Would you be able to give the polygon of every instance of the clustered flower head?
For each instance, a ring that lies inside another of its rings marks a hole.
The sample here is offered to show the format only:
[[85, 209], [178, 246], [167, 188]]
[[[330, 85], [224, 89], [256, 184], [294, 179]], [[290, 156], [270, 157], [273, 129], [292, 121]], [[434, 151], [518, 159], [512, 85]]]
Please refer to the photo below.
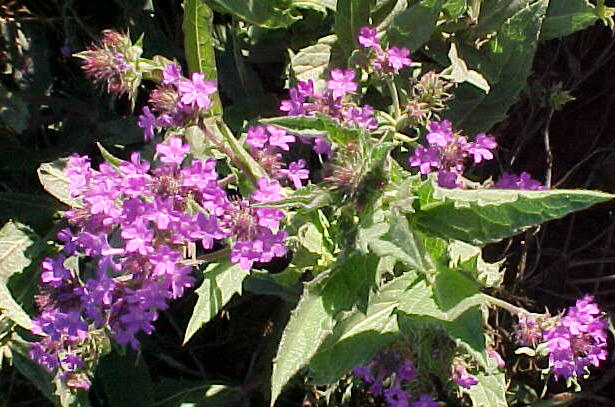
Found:
[[410, 57], [410, 50], [406, 48], [391, 47], [386, 49], [383, 49], [377, 36], [377, 28], [361, 27], [357, 40], [362, 47], [370, 51], [370, 58], [369, 63], [374, 73], [380, 76], [389, 76], [397, 74], [403, 68], [411, 65], [412, 61]]
[[134, 99], [137, 89], [141, 82], [142, 76], [136, 67], [142, 51], [141, 45], [135, 44], [133, 45], [128, 35], [112, 30], [105, 30], [100, 45], [91, 46], [88, 50], [75, 54], [75, 56], [84, 59], [84, 64], [82, 68], [87, 76], [88, 76], [95, 82], [106, 82], [108, 93], [121, 95], [127, 92], [132, 100]]
[[156, 127], [178, 127], [199, 119], [201, 115], [209, 111], [212, 103], [211, 96], [218, 90], [215, 81], [205, 81], [203, 73], [194, 72], [190, 79], [183, 78], [180, 65], [168, 64], [162, 71], [163, 78], [161, 85], [152, 91], [149, 100], [151, 107], [143, 107], [142, 113], [139, 117], [138, 124], [144, 131], [144, 137], [146, 141], [154, 138], [154, 131]]
[[427, 125], [427, 133], [426, 137], [429, 147], [418, 146], [409, 160], [410, 166], [419, 168], [420, 173], [427, 174], [434, 170], [438, 173], [437, 177], [438, 185], [447, 188], [455, 188], [461, 186], [457, 181], [464, 171], [466, 162], [469, 158], [476, 164], [493, 158], [492, 150], [497, 146], [494, 138], [481, 133], [475, 137], [475, 141], [471, 142], [463, 135], [453, 132], [451, 123], [447, 120], [439, 121], [430, 121]]
[[437, 407], [438, 403], [434, 401], [430, 395], [422, 394], [417, 401], [411, 402], [411, 395], [402, 388], [404, 384], [417, 378], [415, 368], [411, 361], [398, 354], [391, 351], [385, 350], [376, 355], [372, 361], [366, 365], [353, 369], [353, 374], [361, 379], [370, 385], [369, 392], [376, 397], [384, 397], [388, 407]]
[[[56, 257], [45, 259], [42, 264], [41, 289], [37, 302], [41, 315], [33, 320], [33, 333], [44, 337], [31, 348], [31, 358], [51, 370], [60, 369], [71, 381], [77, 374], [84, 379], [73, 386], [87, 387], [82, 349], [87, 348], [92, 341], [94, 332], [105, 330], [119, 343], [138, 347], [137, 333], [153, 333], [159, 310], [167, 309], [169, 300], [180, 297], [194, 282], [190, 268], [185, 264], [182, 253], [198, 242], [204, 250], [212, 250], [216, 243], [228, 239], [231, 245], [230, 261], [249, 271], [255, 262], [264, 263], [286, 254], [286, 232], [279, 230], [283, 212], [271, 208], [251, 206], [253, 202], [262, 203], [282, 199], [279, 182], [262, 178], [257, 181], [257, 188], [248, 199], [231, 199], [219, 184], [215, 159], [187, 159], [190, 148], [176, 136], [156, 146], [157, 162], [142, 161], [138, 152], [133, 153], [129, 162], [125, 161], [115, 167], [103, 162], [97, 170], [93, 169], [87, 156], [70, 156], [66, 172], [72, 197], [80, 203], [64, 214], [70, 226], [59, 231], [58, 238], [64, 243], [63, 252]], [[76, 271], [66, 266], [69, 257], [87, 258], [84, 282]]]
[[416, 125], [426, 125], [428, 121], [434, 117], [438, 118], [438, 114], [446, 108], [445, 103], [453, 97], [449, 91], [455, 83], [446, 79], [440, 74], [433, 72], [427, 72], [417, 81], [413, 84], [406, 108], [407, 113], [411, 126]]
[[607, 359], [607, 322], [591, 295], [587, 295], [576, 301], [576, 305], [568, 309], [565, 315], [555, 327], [544, 331], [542, 339], [546, 341], [549, 353], [549, 367], [556, 379], [562, 378], [567, 379], [587, 375], [589, 366], [599, 367], [600, 361]]
[[463, 388], [468, 389], [479, 383], [476, 378], [468, 373], [464, 362], [460, 359], [456, 358], [451, 366], [451, 377], [453, 381]]
[[[330, 78], [327, 82], [326, 89], [322, 92], [315, 90], [313, 80], [299, 82], [296, 87], [289, 90], [290, 99], [281, 101], [280, 110], [286, 112], [289, 116], [322, 114], [331, 117], [343, 125], [370, 130], [376, 129], [378, 125], [377, 119], [374, 115], [374, 109], [369, 105], [358, 106], [348, 98], [357, 91], [358, 84], [354, 81], [355, 73], [352, 69], [343, 70], [335, 69], [330, 72]], [[331, 152], [330, 146], [324, 138], [318, 137], [314, 139], [314, 151], [319, 154], [324, 154], [330, 158]]]
[[532, 190], [542, 190], [546, 189], [539, 181], [532, 179], [531, 175], [527, 172], [523, 172], [518, 176], [512, 173], [504, 172], [498, 180], [494, 185], [494, 188], [505, 189]]
[[250, 153], [255, 160], [260, 164], [271, 177], [278, 179], [288, 179], [296, 189], [302, 188], [302, 181], [309, 179], [309, 171], [306, 167], [307, 163], [303, 158], [289, 163], [287, 168], [283, 168], [287, 165], [282, 160], [282, 155], [281, 151], [290, 151], [290, 145], [296, 141], [295, 136], [288, 134], [283, 130], [270, 125], [265, 126], [252, 126], [248, 128], [246, 143], [250, 148]]

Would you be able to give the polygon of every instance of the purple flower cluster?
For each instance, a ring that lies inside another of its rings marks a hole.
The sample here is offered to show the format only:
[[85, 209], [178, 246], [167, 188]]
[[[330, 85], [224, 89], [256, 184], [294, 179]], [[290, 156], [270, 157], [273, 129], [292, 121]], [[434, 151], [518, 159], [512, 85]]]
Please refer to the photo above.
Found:
[[[422, 394], [417, 401], [410, 402], [411, 395], [401, 388], [405, 383], [414, 380], [416, 377], [415, 367], [411, 362], [400, 355], [390, 351], [381, 351], [369, 364], [353, 369], [353, 374], [361, 379], [370, 385], [369, 392], [373, 395], [378, 397], [383, 396], [386, 402], [388, 407], [437, 407], [438, 403], [434, 401], [432, 397], [426, 394]], [[389, 384], [385, 387], [385, 383], [390, 377]]]
[[535, 348], [540, 342], [542, 338], [542, 331], [541, 325], [537, 319], [530, 315], [520, 315], [515, 328], [515, 335], [517, 343], [523, 346]]
[[418, 146], [409, 160], [410, 166], [418, 167], [421, 174], [427, 174], [434, 170], [438, 171], [438, 185], [447, 188], [455, 188], [461, 186], [457, 182], [459, 176], [463, 174], [466, 160], [470, 157], [475, 164], [492, 159], [493, 155], [491, 151], [497, 146], [495, 139], [482, 133], [478, 134], [473, 142], [469, 142], [465, 136], [453, 132], [451, 123], [446, 119], [440, 122], [430, 121], [427, 126], [427, 133], [426, 138], [430, 147]]
[[556, 379], [562, 378], [567, 379], [585, 375], [590, 365], [598, 367], [601, 360], [607, 360], [607, 322], [591, 295], [587, 295], [576, 301], [575, 306], [569, 308], [565, 315], [555, 327], [544, 331], [543, 338], [547, 344], [549, 352], [549, 367]]
[[[230, 238], [233, 243], [229, 259], [248, 271], [255, 262], [265, 263], [286, 254], [284, 243], [287, 234], [279, 228], [284, 213], [275, 209], [251, 206], [252, 202], [262, 203], [282, 199], [279, 182], [262, 178], [257, 181], [257, 188], [249, 199], [231, 200], [218, 182], [215, 160], [185, 159], [190, 149], [178, 137], [172, 137], [156, 147], [158, 162], [153, 165], [141, 159], [139, 153], [133, 153], [130, 162], [123, 162], [116, 167], [103, 162], [97, 171], [92, 168], [88, 156], [70, 156], [66, 173], [71, 194], [81, 205], [64, 213], [70, 226], [60, 231], [58, 237], [64, 244], [63, 253], [55, 258], [47, 258], [42, 262], [41, 293], [36, 302], [42, 314], [33, 321], [33, 333], [44, 337], [31, 349], [31, 358], [51, 370], [59, 368], [71, 377], [82, 373], [84, 359], [78, 350], [87, 348], [95, 331], [107, 330], [118, 343], [138, 347], [137, 333], [151, 334], [159, 311], [168, 308], [168, 301], [180, 297], [194, 282], [190, 267], [183, 264], [183, 252], [198, 241], [205, 250], [212, 249], [215, 242]], [[76, 272], [66, 267], [65, 259], [72, 256], [91, 259], [86, 264], [92, 268], [84, 283]]]
[[[327, 82], [326, 89], [321, 92], [315, 90], [313, 80], [302, 81], [289, 91], [290, 99], [281, 101], [280, 110], [286, 112], [289, 116], [304, 115], [310, 116], [319, 113], [330, 117], [347, 126], [361, 128], [369, 131], [377, 129], [378, 123], [373, 108], [368, 105], [358, 106], [350, 101], [348, 96], [356, 92], [358, 85], [354, 80], [355, 72], [351, 69], [344, 70], [335, 69], [330, 72], [330, 78]], [[330, 159], [331, 149], [327, 142], [321, 137], [315, 138], [314, 151], [320, 154], [326, 154]]]
[[250, 147], [250, 153], [255, 160], [260, 163], [270, 176], [277, 179], [289, 179], [297, 190], [302, 187], [302, 180], [309, 179], [309, 171], [306, 167], [307, 163], [302, 159], [289, 163], [287, 168], [282, 168], [286, 165], [282, 162], [282, 154], [280, 151], [290, 151], [290, 144], [295, 142], [295, 137], [278, 128], [269, 125], [267, 126], [253, 126], [249, 127], [246, 142]]
[[162, 72], [163, 77], [162, 84], [151, 92], [149, 101], [152, 108], [152, 112], [147, 106], [143, 108], [142, 113], [139, 117], [138, 124], [144, 131], [145, 141], [153, 139], [155, 127], [162, 127], [181, 126], [198, 118], [200, 114], [209, 110], [212, 102], [210, 96], [218, 90], [215, 81], [205, 81], [202, 73], [194, 72], [189, 80], [181, 75], [181, 67], [174, 64], [168, 64]]
[[131, 93], [140, 82], [140, 77], [135, 71], [135, 62], [139, 57], [141, 53], [141, 48], [132, 45], [130, 38], [126, 35], [112, 30], [105, 30], [99, 46], [92, 46], [87, 50], [75, 55], [85, 60], [82, 68], [87, 76], [91, 78], [94, 82], [107, 82], [107, 92], [120, 95], [124, 93]]
[[539, 181], [532, 179], [531, 175], [527, 172], [523, 172], [518, 176], [512, 173], [504, 172], [498, 180], [494, 185], [494, 188], [505, 189], [532, 190], [542, 190], [546, 189]]
[[370, 51], [371, 57], [369, 63], [375, 73], [381, 76], [397, 74], [402, 68], [411, 65], [412, 61], [410, 57], [410, 50], [406, 48], [391, 47], [384, 50], [381, 45], [377, 37], [377, 28], [361, 27], [357, 40], [360, 45]]

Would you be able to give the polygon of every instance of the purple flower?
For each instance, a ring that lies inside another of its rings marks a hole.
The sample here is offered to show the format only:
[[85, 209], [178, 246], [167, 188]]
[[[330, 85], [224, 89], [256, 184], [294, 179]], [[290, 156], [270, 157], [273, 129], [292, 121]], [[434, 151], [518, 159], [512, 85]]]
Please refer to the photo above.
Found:
[[490, 350], [488, 353], [488, 356], [496, 361], [497, 363], [498, 368], [503, 369], [505, 366], [505, 362], [501, 356], [498, 352], [494, 350]]
[[256, 202], [271, 202], [280, 200], [285, 197], [281, 194], [281, 187], [279, 183], [274, 180], [270, 181], [265, 176], [257, 180], [257, 185], [258, 189], [252, 193], [251, 198]]
[[409, 407], [409, 400], [410, 396], [396, 383], [396, 385], [394, 385], [385, 390], [384, 391], [384, 396], [387, 403], [388, 407]]
[[313, 151], [318, 154], [324, 154], [329, 159], [331, 159], [332, 155], [331, 145], [329, 143], [324, 137], [318, 137], [314, 138], [314, 144]]
[[366, 48], [371, 48], [380, 44], [376, 37], [377, 33], [377, 28], [371, 28], [366, 26], [361, 28], [358, 35], [357, 39], [360, 45]]
[[215, 81], [205, 81], [202, 73], [196, 72], [192, 74], [191, 80], [183, 80], [179, 82], [178, 88], [180, 92], [181, 102], [186, 105], [195, 106], [206, 111], [212, 105], [209, 96], [217, 91], [217, 86]]
[[269, 137], [264, 126], [252, 126], [248, 128], [248, 134], [246, 140], [246, 144], [247, 144], [258, 149], [264, 148], [268, 141]]
[[297, 89], [294, 88], [289, 90], [290, 99], [286, 100], [282, 100], [280, 108], [281, 111], [285, 111], [290, 116], [294, 116], [298, 115], [305, 114], [304, 103], [305, 97], [301, 95]]
[[348, 93], [354, 93], [357, 89], [357, 83], [353, 81], [355, 73], [352, 69], [348, 69], [344, 71], [339, 69], [335, 69], [330, 72], [331, 78], [327, 83], [327, 88], [332, 91], [332, 95], [334, 99], [341, 98]]
[[42, 267], [43, 271], [41, 275], [41, 281], [45, 284], [49, 285], [52, 287], [58, 287], [71, 278], [71, 274], [70, 270], [66, 269], [63, 264], [66, 258], [62, 255], [59, 255], [56, 259], [49, 258], [45, 258], [42, 262]]
[[515, 330], [515, 336], [518, 343], [523, 346], [536, 347], [542, 337], [542, 330], [534, 317], [529, 315], [521, 315], [516, 325]]
[[309, 179], [309, 170], [306, 169], [306, 161], [302, 159], [295, 162], [291, 162], [286, 170], [279, 171], [294, 183], [293, 184], [296, 189], [300, 189], [302, 186], [301, 180]]
[[288, 143], [292, 143], [295, 141], [295, 137], [287, 133], [283, 130], [277, 128], [273, 126], [267, 126], [266, 128], [269, 135], [269, 139], [268, 141], [271, 146], [278, 147], [285, 151], [289, 151], [290, 147], [289, 147]]
[[419, 167], [420, 172], [423, 174], [427, 174], [431, 172], [431, 168], [438, 168], [440, 164], [440, 153], [438, 149], [434, 148], [429, 148], [427, 149], [420, 145], [414, 150], [414, 155], [410, 157], [409, 162], [410, 166]]
[[405, 66], [409, 66], [413, 61], [409, 58], [410, 51], [406, 48], [402, 48], [392, 47], [387, 50], [387, 57], [388, 63], [390, 67], [397, 71], [401, 69]]
[[456, 188], [460, 186], [457, 181], [459, 175], [455, 172], [449, 171], [438, 171], [437, 182], [439, 187], [446, 188], [450, 188], [448, 189]]
[[502, 175], [494, 185], [493, 188], [506, 189], [533, 190], [543, 190], [546, 188], [540, 184], [537, 180], [532, 179], [530, 174], [526, 172], [522, 172], [520, 176], [511, 173], [505, 172]]
[[469, 144], [468, 152], [473, 155], [474, 161], [477, 164], [484, 160], [489, 160], [493, 159], [493, 155], [491, 151], [497, 147], [497, 143], [493, 137], [487, 136], [483, 133], [481, 133], [476, 136], [476, 141]]
[[181, 66], [174, 64], [169, 64], [162, 70], [163, 79], [162, 83], [166, 85], [176, 85], [180, 82], [182, 73]]
[[464, 388], [468, 389], [473, 386], [479, 382], [473, 376], [469, 375], [466, 369], [463, 365], [458, 364], [453, 368], [452, 378], [458, 385]]
[[160, 156], [160, 161], [167, 164], [171, 164], [180, 165], [183, 161], [187, 153], [189, 153], [190, 149], [189, 145], [184, 145], [181, 138], [177, 137], [171, 137], [167, 139], [167, 144], [158, 144], [156, 147], [156, 151]]
[[156, 118], [151, 112], [148, 107], [143, 107], [141, 116], [140, 114], [137, 124], [144, 130], [144, 140], [146, 141], [150, 140], [154, 138], [154, 129], [156, 125]]
[[443, 120], [442, 122], [430, 121], [427, 125], [428, 132], [426, 136], [427, 141], [433, 146], [437, 146], [442, 148], [446, 148], [450, 143], [452, 139], [453, 132], [451, 123], [447, 120]]

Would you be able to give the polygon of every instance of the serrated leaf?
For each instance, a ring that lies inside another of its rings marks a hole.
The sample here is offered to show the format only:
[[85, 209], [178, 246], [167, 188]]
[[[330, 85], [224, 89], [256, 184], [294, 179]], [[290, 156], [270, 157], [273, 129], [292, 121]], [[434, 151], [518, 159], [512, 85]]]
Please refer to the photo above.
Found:
[[328, 313], [318, 292], [321, 282], [325, 275], [321, 273], [323, 277], [305, 285], [303, 293], [296, 307], [292, 312], [288, 323], [283, 332], [273, 364], [271, 383], [271, 406], [273, 406], [283, 387], [300, 369], [307, 365], [319, 348], [322, 342], [331, 334], [334, 323], [333, 317]]
[[266, 124], [274, 125], [288, 132], [299, 136], [310, 137], [325, 137], [330, 141], [342, 144], [355, 140], [359, 137], [360, 132], [358, 129], [348, 128], [341, 125], [332, 118], [321, 114], [317, 114], [313, 116], [283, 116], [265, 119], [261, 119], [260, 122]]
[[463, 129], [469, 133], [476, 133], [486, 131], [495, 124], [505, 119], [508, 109], [516, 100], [518, 95], [525, 86], [527, 78], [530, 73], [541, 27], [549, 0], [540, 0], [520, 10], [502, 25], [497, 34], [486, 44], [482, 46], [480, 52], [470, 51], [478, 54], [472, 61], [470, 52], [466, 54], [465, 48], [459, 50], [469, 66], [484, 75], [491, 88], [488, 94], [470, 84], [461, 84], [455, 91], [455, 97], [449, 104], [449, 109], [446, 115], [456, 128]]
[[459, 241], [451, 241], [447, 247], [450, 260], [449, 266], [452, 268], [458, 268], [466, 271], [474, 275], [477, 281], [481, 283], [483, 287], [498, 287], [503, 283], [504, 271], [501, 266], [504, 260], [494, 263], [485, 262], [482, 257], [482, 250], [478, 247]]
[[274, 3], [270, 0], [206, 0], [207, 4], [222, 11], [229, 13], [255, 25], [266, 28], [283, 28], [292, 24], [302, 18], [299, 16], [295, 16], [287, 10], [282, 10], [274, 7]]
[[362, 240], [371, 251], [381, 257], [387, 256], [391, 256], [411, 269], [424, 273], [428, 273], [434, 270], [434, 265], [429, 256], [421, 238], [416, 232], [410, 229], [408, 221], [404, 216], [391, 214], [385, 220], [376, 223], [365, 229], [359, 231], [358, 240]]
[[398, 47], [406, 47], [413, 51], [417, 50], [428, 41], [436, 29], [437, 18], [442, 8], [443, 0], [422, 0], [415, 3], [396, 16], [388, 30], [388, 34], [391, 44]]
[[304, 81], [313, 80], [316, 88], [320, 88], [318, 81], [324, 83], [323, 75], [327, 69], [331, 55], [331, 48], [337, 38], [334, 34], [319, 39], [318, 43], [301, 49], [291, 57], [290, 64], [295, 78], [299, 81]]
[[338, 42], [346, 55], [350, 55], [352, 51], [357, 45], [357, 38], [360, 28], [369, 25], [369, 21], [371, 0], [338, 0], [335, 17], [335, 32], [338, 38]]
[[63, 171], [66, 165], [66, 159], [60, 159], [53, 162], [41, 164], [37, 171], [39, 179], [44, 189], [49, 193], [55, 197], [61, 202], [73, 207], [81, 207], [82, 205], [75, 199], [71, 196], [69, 188], [69, 180], [66, 176]]
[[596, 11], [595, 6], [586, 0], [569, 0], [565, 1], [550, 1], [540, 35], [540, 40], [547, 40], [555, 38], [563, 37], [584, 29], [594, 24], [599, 18]]
[[203, 281], [200, 287], [195, 290], [198, 299], [187, 327], [183, 343], [186, 344], [195, 333], [205, 324], [217, 315], [220, 310], [231, 298], [235, 294], [241, 294], [243, 280], [249, 275], [249, 271], [244, 270], [237, 264], [232, 264], [228, 260], [217, 265], [210, 270], [205, 272]]
[[[203, 73], [205, 80], [217, 81], [217, 74], [213, 40], [212, 34], [213, 24], [213, 13], [203, 0], [184, 0], [184, 17], [182, 26], [184, 33], [184, 45], [187, 64], [190, 72], [199, 72]], [[222, 114], [222, 107], [218, 92], [211, 96], [212, 102], [211, 111], [213, 115], [218, 115]], [[241, 1], [236, 1], [236, 3], [241, 3]]]
[[8, 280], [13, 274], [22, 272], [32, 261], [26, 256], [26, 250], [34, 244], [31, 235], [31, 231], [25, 226], [9, 221], [0, 230], [0, 313], [4, 314], [13, 321], [28, 330], [32, 327], [30, 318], [21, 307], [14, 299], [7, 286]]
[[467, 389], [463, 389], [462, 392], [468, 394], [472, 402], [473, 407], [507, 407], [506, 394], [507, 385], [506, 384], [505, 373], [496, 373], [498, 374], [487, 375], [481, 372], [475, 376], [478, 382], [479, 383]]
[[551, 220], [560, 218], [570, 213], [584, 209], [592, 205], [612, 199], [613, 195], [601, 192], [584, 190], [548, 190], [538, 191], [489, 189], [473, 190], [449, 189], [441, 188], [428, 181], [418, 192], [421, 200], [421, 210], [411, 217], [411, 224], [428, 234], [448, 239], [455, 239], [479, 246], [513, 236], [529, 228]]
[[317, 385], [334, 383], [343, 375], [355, 367], [367, 363], [381, 349], [392, 343], [399, 335], [396, 317], [393, 313], [401, 296], [405, 295], [404, 291], [416, 279], [416, 274], [410, 273], [405, 274], [387, 283], [376, 292], [372, 293], [365, 313], [355, 310], [344, 315], [337, 321], [332, 334], [322, 345], [309, 363], [311, 372], [310, 376], [312, 383]]

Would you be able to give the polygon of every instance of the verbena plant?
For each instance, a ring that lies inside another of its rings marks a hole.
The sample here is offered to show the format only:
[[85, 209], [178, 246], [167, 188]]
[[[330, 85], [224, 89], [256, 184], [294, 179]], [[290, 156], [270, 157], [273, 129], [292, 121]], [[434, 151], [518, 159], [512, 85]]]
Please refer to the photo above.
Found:
[[[579, 379], [607, 358], [607, 320], [590, 295], [581, 298], [562, 315], [533, 314], [494, 295], [503, 280], [502, 263], [488, 263], [482, 259], [482, 248], [554, 219], [611, 199], [613, 195], [596, 191], [551, 189], [526, 174], [505, 173], [495, 181], [466, 174], [466, 169], [493, 160], [498, 141], [484, 132], [503, 119], [527, 81], [537, 41], [568, 35], [601, 19], [612, 26], [611, 8], [586, 2], [425, 0], [417, 2], [352, 0], [290, 1], [185, 0], [183, 25], [187, 68], [162, 56], [142, 58], [142, 43], [116, 31], [105, 31], [99, 43], [75, 55], [83, 60], [84, 72], [109, 92], [134, 102], [143, 80], [156, 84], [137, 120], [146, 145], [123, 161], [99, 145], [102, 163], [77, 154], [39, 167], [39, 177], [45, 189], [68, 207], [57, 226], [54, 253], [42, 261], [39, 290], [34, 297], [38, 315], [28, 315], [10, 294], [5, 281], [42, 253], [42, 243], [24, 226], [11, 221], [2, 228], [3, 351], [26, 354], [40, 366], [20, 364], [55, 403], [89, 406], [87, 395], [100, 360], [114, 347], [127, 346], [137, 350], [144, 335], [153, 334], [158, 314], [193, 287], [199, 296], [184, 334], [184, 345], [242, 289], [280, 297], [288, 304], [281, 334], [268, 336], [276, 348], [273, 359], [261, 364], [272, 368], [263, 390], [272, 406], [293, 377], [306, 377], [310, 385], [324, 385], [326, 400], [339, 388], [347, 391], [337, 402], [346, 404], [348, 391], [365, 383], [366, 393], [390, 406], [433, 406], [448, 393], [466, 394], [473, 406], [507, 406], [506, 363], [496, 351], [493, 331], [486, 328], [490, 310], [498, 307], [519, 318], [515, 333], [519, 354], [537, 358], [543, 375], [579, 387]], [[291, 55], [288, 66], [289, 97], [280, 103], [280, 116], [263, 118], [251, 112], [245, 118], [226, 115], [219, 96], [211, 9], [233, 15], [235, 41], [269, 35], [263, 30], [290, 27], [306, 13], [328, 14], [333, 32]], [[215, 399], [216, 389], [212, 384], [203, 397], [203, 404]], [[555, 109], [567, 100], [560, 90], [552, 99]], [[234, 133], [225, 120], [244, 130]], [[237, 403], [247, 403], [242, 388]]]

